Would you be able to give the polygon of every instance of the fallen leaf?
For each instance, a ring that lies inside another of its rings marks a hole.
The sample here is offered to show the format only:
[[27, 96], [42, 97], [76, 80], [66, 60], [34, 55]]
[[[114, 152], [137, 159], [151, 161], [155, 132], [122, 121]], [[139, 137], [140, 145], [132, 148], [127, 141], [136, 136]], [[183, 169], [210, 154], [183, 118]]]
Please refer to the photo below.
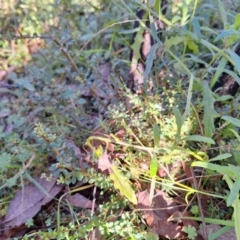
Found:
[[[93, 201], [92, 201], [88, 199], [82, 195], [78, 193], [75, 194], [71, 196], [69, 195], [67, 195], [67, 199], [72, 206], [81, 208], [86, 209], [91, 209], [93, 204]], [[97, 207], [96, 203], [95, 205], [95, 209]]]
[[103, 172], [110, 169], [112, 166], [111, 162], [109, 161], [109, 157], [106, 151], [105, 151], [102, 156], [98, 159], [98, 169], [102, 171]]
[[138, 208], [141, 209], [144, 214], [147, 223], [151, 229], [152, 232], [164, 237], [172, 239], [186, 237], [186, 234], [182, 232], [182, 227], [176, 223], [172, 222], [169, 222], [168, 219], [177, 209], [178, 211], [178, 206], [171, 200], [167, 194], [159, 190], [156, 190], [156, 194], [154, 198], [153, 199], [153, 203], [154, 204], [150, 205], [149, 196], [149, 192], [150, 191], [146, 190], [145, 191], [138, 193], [137, 198], [138, 196]]
[[38, 177], [36, 180], [46, 191], [50, 196], [46, 196], [37, 186], [32, 183], [26, 184], [23, 189], [19, 190], [11, 202], [8, 208], [7, 213], [4, 220], [4, 228], [12, 227], [16, 227], [20, 226], [26, 222], [27, 220], [32, 218], [40, 211], [41, 207], [51, 201], [62, 189], [63, 185], [56, 185], [56, 178], [52, 178], [51, 181], [48, 181], [44, 178]]
[[[197, 230], [199, 229], [199, 225], [196, 221], [189, 219], [185, 219], [188, 217], [192, 217], [192, 215], [188, 212], [186, 211], [183, 213], [179, 211], [176, 211], [169, 217], [168, 221], [173, 221], [170, 219], [178, 218], [177, 222], [182, 224], [182, 227], [186, 227], [191, 226], [195, 228]], [[198, 234], [195, 238], [195, 240], [203, 240], [203, 239], [202, 235], [198, 233]], [[185, 217], [181, 219], [178, 219], [182, 217]]]

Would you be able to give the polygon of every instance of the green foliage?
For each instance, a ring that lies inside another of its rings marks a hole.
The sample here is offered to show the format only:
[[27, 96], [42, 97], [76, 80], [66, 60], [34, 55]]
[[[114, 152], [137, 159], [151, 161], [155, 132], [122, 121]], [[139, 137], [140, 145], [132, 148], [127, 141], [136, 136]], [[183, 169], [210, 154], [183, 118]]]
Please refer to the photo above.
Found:
[[[8, 74], [8, 80], [14, 87], [10, 89], [0, 88], [0, 210], [0, 215], [5, 215], [10, 198], [16, 189], [38, 173], [51, 171], [58, 179], [58, 183], [63, 183], [70, 187], [76, 183], [93, 184], [98, 188], [100, 195], [109, 197], [94, 214], [80, 209], [73, 208], [71, 213], [67, 212], [64, 203], [60, 201], [59, 220], [60, 225], [57, 229], [55, 215], [43, 217], [45, 228], [24, 238], [39, 236], [43, 239], [80, 239], [93, 233], [102, 235], [106, 239], [154, 239], [140, 220], [141, 216], [133, 212], [133, 204], [137, 204], [135, 183], [143, 184], [144, 188], [151, 188], [151, 201], [154, 196], [154, 190], [158, 187], [172, 194], [181, 193], [183, 198], [199, 191], [176, 181], [182, 170], [169, 168], [180, 160], [187, 164], [194, 158], [193, 166], [204, 168], [210, 176], [203, 176], [203, 187], [209, 188], [206, 194], [215, 199], [225, 199], [228, 206], [234, 207], [231, 226], [235, 225], [236, 234], [239, 239], [239, 196], [240, 182], [239, 171], [240, 161], [239, 146], [240, 142], [239, 97], [221, 96], [212, 93], [211, 88], [224, 71], [239, 83], [240, 61], [239, 56], [230, 48], [239, 41], [240, 14], [225, 8], [222, 1], [202, 1], [201, 4], [191, 0], [173, 3], [164, 17], [158, 7], [159, 1], [155, 1], [154, 9], [149, 8], [140, 24], [134, 43], [130, 44], [131, 34], [136, 31], [125, 18], [135, 18], [134, 13], [138, 7], [147, 7], [138, 1], [131, 1], [126, 4], [124, 1], [39, 1], [29, 0], [22, 2], [11, 0], [9, 4], [4, 4], [0, 12], [3, 17], [0, 35], [0, 63], [6, 71], [9, 66], [21, 66]], [[143, 40], [142, 34], [146, 29], [145, 20], [148, 15], [152, 24], [154, 18], [160, 16], [169, 31], [163, 31], [163, 38], [159, 39], [154, 28], [149, 29], [157, 43], [153, 45], [147, 58], [144, 79], [145, 85], [151, 82], [152, 88], [146, 89], [141, 96], [132, 93], [124, 86], [129, 50], [125, 46], [131, 47], [135, 54], [135, 63], [140, 59], [140, 47]], [[90, 132], [101, 123], [106, 132], [105, 137], [94, 138], [107, 145], [114, 144], [114, 152], [121, 156], [113, 159], [113, 172], [110, 177], [96, 170], [97, 161], [104, 151], [103, 147], [96, 148], [91, 142], [94, 139]], [[108, 73], [109, 83], [101, 79], [101, 66], [110, 59], [112, 65]], [[207, 184], [215, 172], [224, 175], [224, 181], [213, 181], [211, 187]], [[196, 229], [191, 226], [184, 227], [189, 239], [195, 239]], [[99, 90], [102, 83], [111, 86], [113, 90], [110, 94], [105, 88], [103, 96]], [[192, 215], [199, 217], [199, 207], [195, 205], [191, 208]], [[90, 161], [79, 167], [80, 157], [89, 157]], [[114, 120], [114, 126], [108, 126], [101, 118]], [[228, 61], [236, 68], [232, 72], [226, 67]], [[163, 169], [167, 176], [159, 178], [158, 171]], [[32, 54], [30, 48], [41, 46], [38, 52]], [[31, 219], [25, 223], [28, 227], [34, 226], [35, 222]], [[124, 133], [120, 140], [115, 133], [123, 129]], [[85, 141], [91, 150], [83, 151]], [[219, 220], [219, 224], [227, 225], [229, 223]], [[122, 166], [121, 171], [115, 166]], [[81, 218], [74, 218], [76, 213]], [[74, 143], [68, 143], [70, 138]], [[182, 190], [187, 191], [185, 196]]]
[[192, 206], [190, 211], [194, 216], [198, 216], [199, 214], [199, 207], [197, 205], [193, 205], [195, 206]]
[[188, 226], [183, 228], [183, 230], [186, 234], [187, 233], [188, 238], [193, 240], [194, 239], [195, 239], [197, 235], [196, 228], [192, 226], [188, 225]]

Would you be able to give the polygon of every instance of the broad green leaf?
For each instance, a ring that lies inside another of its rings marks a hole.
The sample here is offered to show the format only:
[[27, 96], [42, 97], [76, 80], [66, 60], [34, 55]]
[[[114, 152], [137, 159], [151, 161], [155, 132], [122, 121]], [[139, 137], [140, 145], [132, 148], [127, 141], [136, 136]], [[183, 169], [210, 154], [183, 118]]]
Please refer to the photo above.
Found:
[[217, 161], [226, 159], [232, 156], [230, 153], [226, 153], [224, 154], [218, 155], [217, 157], [210, 159], [209, 158], [209, 162], [213, 161]]
[[215, 141], [213, 139], [199, 135], [191, 135], [189, 136], [184, 138], [181, 140], [190, 141], [194, 141], [203, 142], [211, 144], [215, 144]]
[[218, 114], [214, 109], [214, 104], [215, 100], [213, 96], [212, 97], [212, 92], [209, 87], [207, 82], [203, 81], [202, 86], [203, 95], [203, 99], [204, 113], [203, 120], [205, 135], [206, 137], [210, 137], [210, 139], [212, 135], [215, 130], [214, 120], [218, 115]]
[[110, 175], [110, 179], [113, 180], [115, 188], [120, 190], [120, 193], [124, 196], [131, 202], [134, 204], [137, 204], [137, 200], [136, 195], [133, 189], [132, 188], [128, 178], [123, 175], [121, 171], [116, 167], [118, 166], [112, 165], [111, 168], [113, 172]]
[[229, 116], [223, 116], [222, 119], [234, 125], [235, 126], [240, 127], [240, 120]]
[[156, 155], [154, 154], [153, 158], [151, 159], [150, 166], [150, 175], [151, 177], [155, 177], [158, 169], [158, 163]]

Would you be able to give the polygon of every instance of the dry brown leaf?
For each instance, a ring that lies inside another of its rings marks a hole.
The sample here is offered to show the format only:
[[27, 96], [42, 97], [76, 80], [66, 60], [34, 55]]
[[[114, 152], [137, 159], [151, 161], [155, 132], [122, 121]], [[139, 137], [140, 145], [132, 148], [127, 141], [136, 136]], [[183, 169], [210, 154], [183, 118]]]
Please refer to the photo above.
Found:
[[[75, 207], [77, 207], [85, 209], [91, 209], [93, 204], [93, 202], [82, 195], [78, 193], [75, 194], [71, 196], [67, 195], [67, 199], [69, 202], [69, 203]], [[96, 203], [95, 205], [95, 209], [97, 207]]]
[[[188, 212], [186, 211], [183, 213], [179, 211], [175, 211], [168, 220], [169, 221], [171, 221], [171, 219], [185, 217], [182, 219], [177, 220], [179, 221], [175, 221], [182, 224], [182, 227], [186, 227], [191, 226], [195, 227], [196, 231], [197, 230], [199, 229], [199, 225], [196, 221], [189, 219], [184, 219], [187, 217], [192, 217], [192, 215]], [[203, 240], [203, 239], [202, 235], [198, 233], [198, 234], [195, 238], [195, 240]]]
[[149, 225], [152, 231], [160, 236], [163, 236], [170, 239], [179, 238], [185, 237], [187, 235], [181, 231], [182, 227], [175, 223], [167, 221], [169, 217], [173, 214], [174, 211], [178, 210], [178, 206], [169, 198], [167, 194], [159, 190], [156, 190], [156, 197], [154, 197], [152, 206], [150, 206], [149, 199], [149, 192], [150, 191], [146, 190], [145, 191], [138, 193], [138, 208], [142, 209], [143, 214], [144, 213], [147, 224]]
[[181, 162], [182, 166], [185, 173], [187, 177], [188, 181], [190, 184], [194, 184], [193, 179], [192, 172], [191, 171], [191, 167], [189, 165], [188, 166], [186, 162], [182, 161]]
[[51, 197], [45, 195], [37, 186], [32, 183], [26, 184], [23, 189], [19, 190], [9, 205], [7, 213], [4, 220], [4, 228], [13, 227], [17, 227], [23, 224], [29, 219], [33, 218], [39, 211], [41, 207], [49, 202], [60, 192], [64, 185], [56, 185], [56, 178], [52, 178], [51, 181], [48, 181], [44, 178], [38, 177], [36, 180], [49, 194]]

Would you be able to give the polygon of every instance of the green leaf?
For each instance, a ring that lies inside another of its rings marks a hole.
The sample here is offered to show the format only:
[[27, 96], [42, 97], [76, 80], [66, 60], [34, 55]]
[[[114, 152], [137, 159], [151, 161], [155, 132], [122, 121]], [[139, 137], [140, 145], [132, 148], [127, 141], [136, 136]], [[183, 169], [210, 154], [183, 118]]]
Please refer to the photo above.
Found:
[[187, 41], [187, 45], [189, 49], [193, 51], [194, 54], [198, 55], [199, 54], [199, 50], [198, 46], [194, 41], [191, 37], [190, 39], [190, 36], [188, 36]]
[[238, 30], [238, 29], [240, 26], [240, 14], [238, 14], [235, 18], [235, 23], [234, 21], [233, 28], [234, 30]]
[[120, 190], [120, 193], [124, 196], [131, 202], [134, 204], [137, 204], [137, 199], [134, 191], [131, 186], [128, 178], [123, 175], [121, 171], [116, 167], [118, 166], [112, 165], [111, 168], [113, 172], [110, 175], [110, 179], [113, 180], [115, 188]]
[[215, 171], [221, 174], [225, 174], [226, 175], [231, 176], [235, 175], [233, 173], [228, 166], [220, 166], [217, 164], [213, 164], [208, 162], [196, 161], [192, 163], [191, 166], [196, 167], [200, 167]]
[[219, 116], [217, 112], [214, 109], [214, 104], [215, 100], [212, 95], [212, 92], [209, 87], [207, 82], [203, 81], [202, 85], [203, 97], [204, 113], [203, 120], [205, 136], [211, 138], [212, 135], [215, 130], [214, 119], [218, 116]]
[[158, 167], [158, 163], [156, 155], [154, 154], [153, 158], [151, 159], [150, 166], [150, 175], [151, 177], [155, 177], [157, 173]]
[[234, 30], [230, 29], [231, 30], [226, 30], [220, 33], [214, 40], [214, 42], [215, 42], [223, 38], [227, 37], [236, 36], [240, 36], [240, 33]]
[[213, 87], [218, 80], [222, 73], [224, 68], [225, 68], [227, 61], [227, 59], [225, 58], [221, 58], [220, 62], [219, 63], [215, 73], [211, 81], [211, 88]]
[[156, 57], [156, 51], [159, 47], [160, 46], [162, 45], [158, 43], [157, 43], [153, 45], [150, 50], [147, 57], [146, 62], [146, 68], [144, 74], [144, 85], [148, 84], [147, 83], [147, 79], [150, 72], [152, 68], [153, 62]]
[[195, 239], [197, 235], [196, 228], [194, 226], [188, 225], [189, 226], [184, 226], [183, 229], [184, 232], [188, 234], [188, 239], [194, 240]]
[[151, 34], [154, 40], [159, 44], [161, 44], [161, 42], [158, 36], [157, 30], [155, 25], [154, 18], [150, 15], [149, 14], [150, 26], [151, 30]]
[[139, 32], [138, 30], [133, 43], [131, 46], [132, 51], [133, 49], [133, 55], [132, 64], [137, 65], [139, 59], [140, 61], [141, 57], [141, 51], [140, 51], [142, 43], [143, 43], [144, 39], [143, 34], [145, 29], [145, 25], [144, 22], [146, 18], [147, 18], [149, 14], [146, 12], [143, 17], [143, 18], [140, 22], [141, 27], [140, 28]]
[[5, 171], [10, 167], [12, 155], [8, 153], [4, 152], [0, 154], [0, 170], [4, 170]]
[[184, 138], [181, 140], [190, 141], [194, 141], [203, 142], [211, 144], [215, 144], [215, 141], [213, 139], [199, 135], [191, 135], [189, 136]]
[[232, 51], [234, 50], [228, 49], [227, 51], [232, 59], [234, 63], [234, 65], [236, 69], [238, 72], [239, 75], [240, 73], [240, 58], [236, 52]]
[[164, 44], [164, 46], [166, 49], [171, 47], [174, 46], [178, 45], [186, 40], [185, 39], [183, 36], [173, 36], [168, 39], [167, 37]]
[[[232, 205], [234, 210], [233, 213], [233, 217], [235, 229], [236, 235], [236, 239], [240, 239], [240, 227], [239, 229], [240, 223], [240, 201], [238, 197], [236, 197], [238, 198], [234, 201]], [[233, 188], [233, 184], [229, 176], [225, 175], [227, 176], [224, 176], [224, 178], [228, 185], [231, 190]], [[238, 175], [238, 179], [240, 178]]]
[[194, 79], [192, 73], [190, 79], [189, 84], [187, 97], [187, 101], [184, 113], [183, 112], [182, 121], [181, 119], [182, 124], [184, 123], [187, 117], [190, 112], [191, 101], [192, 97], [192, 91]]
[[192, 19], [192, 24], [195, 35], [199, 38], [201, 38], [202, 37], [200, 24], [199, 23], [199, 19], [195, 17]]
[[229, 116], [223, 116], [222, 119], [234, 125], [235, 126], [240, 127], [240, 120], [237, 119]]
[[240, 183], [240, 175], [239, 175], [234, 183], [233, 184], [231, 189], [230, 187], [230, 195], [228, 197], [227, 202], [227, 206], [231, 206], [236, 199], [237, 202], [239, 197]]
[[230, 70], [225, 69], [224, 72], [225, 72], [231, 76], [236, 82], [237, 80], [237, 82], [240, 86], [240, 79], [238, 75], [234, 72]]
[[212, 161], [217, 161], [226, 159], [232, 156], [230, 153], [227, 153], [219, 155], [216, 157], [208, 160], [209, 162]]
[[227, 18], [226, 11], [223, 5], [223, 2], [220, 0], [218, 0], [218, 5], [220, 12], [222, 21], [223, 21], [224, 28], [226, 31], [228, 23], [227, 22]]
[[233, 215], [235, 227], [236, 237], [236, 239], [240, 239], [240, 227], [239, 229], [240, 223], [240, 200], [237, 198], [232, 205], [234, 209]]
[[29, 79], [25, 78], [21, 78], [19, 79], [18, 79], [15, 81], [17, 85], [26, 89], [30, 91], [35, 91], [35, 87], [30, 83]]
[[181, 133], [182, 123], [181, 114], [179, 109], [177, 109], [179, 108], [174, 106], [173, 109], [174, 114], [177, 126], [177, 133], [179, 137]]

